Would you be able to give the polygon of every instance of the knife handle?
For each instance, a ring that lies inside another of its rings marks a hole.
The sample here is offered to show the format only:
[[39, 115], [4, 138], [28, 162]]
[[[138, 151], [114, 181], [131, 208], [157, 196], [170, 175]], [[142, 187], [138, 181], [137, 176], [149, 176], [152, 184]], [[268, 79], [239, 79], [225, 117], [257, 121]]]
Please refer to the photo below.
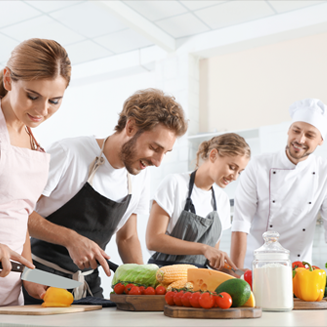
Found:
[[[18, 272], [23, 272], [23, 271], [25, 267], [25, 266], [21, 264], [16, 262], [10, 261], [10, 262], [12, 266], [11, 271]], [[0, 269], [3, 269], [2, 264], [0, 261]]]
[[[112, 270], [114, 272], [116, 271], [119, 266], [116, 264], [106, 259], [105, 259], [111, 271]], [[100, 267], [100, 263], [96, 260], [96, 261]]]

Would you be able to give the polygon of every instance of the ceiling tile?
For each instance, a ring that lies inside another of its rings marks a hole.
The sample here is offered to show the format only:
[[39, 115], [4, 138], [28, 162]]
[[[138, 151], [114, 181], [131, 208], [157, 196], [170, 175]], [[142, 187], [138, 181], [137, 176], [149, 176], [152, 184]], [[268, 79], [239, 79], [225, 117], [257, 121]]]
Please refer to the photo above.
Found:
[[154, 21], [188, 12], [186, 11], [188, 10], [184, 7], [177, 1], [167, 0], [169, 1], [137, 1], [125, 1], [123, 2], [132, 8], [150, 21]]
[[193, 1], [187, 0], [185, 1], [179, 1], [185, 5], [190, 11], [201, 9], [207, 7], [213, 6], [217, 4], [220, 4], [226, 2], [226, 0], [195, 0]]
[[276, 14], [273, 10], [265, 1], [250, 1], [232, 1], [208, 8], [196, 11], [193, 12], [213, 29], [216, 29], [224, 27], [242, 23]]
[[5, 63], [7, 63], [12, 51], [19, 43], [8, 37], [0, 33], [0, 42], [1, 46], [0, 57], [0, 62]]
[[297, 1], [291, 0], [293, 1], [286, 0], [282, 0], [284, 1], [268, 1], [272, 6], [278, 13], [281, 13], [289, 11], [295, 10], [306, 7], [322, 3], [327, 1], [316, 1], [312, 0], [308, 1]]
[[5, 28], [1, 29], [1, 32], [17, 40], [22, 41], [31, 38], [43, 38], [56, 40], [58, 42], [62, 45], [66, 45], [86, 39], [84, 37], [78, 34], [55, 21], [47, 16], [40, 16], [42, 17], [35, 18], [28, 21]]
[[77, 4], [83, 2], [81, 1], [76, 1], [78, 0], [72, 1], [61, 1], [55, 0], [57, 1], [51, 0], [43, 1], [37, 0], [33, 0], [31, 1], [24, 1], [28, 4], [43, 12], [47, 13]]
[[156, 24], [169, 34], [176, 38], [201, 33], [209, 30], [210, 29], [206, 26], [198, 19], [193, 15], [193, 14], [189, 13], [156, 22]]
[[76, 64], [101, 58], [112, 55], [113, 53], [108, 50], [107, 50], [93, 42], [89, 40], [88, 40], [81, 42], [65, 47], [68, 53], [68, 54], [73, 66]]
[[127, 28], [121, 21], [110, 13], [109, 9], [105, 9], [105, 7], [98, 4], [94, 1], [95, 2], [89, 1], [91, 2], [84, 2], [78, 5], [66, 8], [55, 12], [50, 14], [53, 17], [64, 24], [66, 26], [90, 38], [100, 36]]
[[0, 22], [0, 28], [6, 26], [14, 24], [23, 20], [26, 20], [34, 17], [39, 16], [43, 13], [33, 8], [25, 3], [21, 1], [11, 1], [6, 0], [4, 1], [0, 1], [0, 11], [1, 15]]
[[131, 29], [121, 31], [117, 32], [104, 36], [94, 39], [94, 41], [102, 45], [110, 50], [115, 53], [120, 53], [129, 51], [141, 48], [152, 45], [153, 43], [138, 33]]

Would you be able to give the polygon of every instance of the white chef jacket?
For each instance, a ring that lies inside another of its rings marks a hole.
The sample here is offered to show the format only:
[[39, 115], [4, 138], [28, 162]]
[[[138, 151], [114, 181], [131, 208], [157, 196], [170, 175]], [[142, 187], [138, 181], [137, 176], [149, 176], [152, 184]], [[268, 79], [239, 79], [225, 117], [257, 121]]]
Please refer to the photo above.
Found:
[[[317, 214], [320, 210], [326, 232], [327, 226], [327, 161], [312, 154], [305, 160], [295, 165], [288, 158], [284, 149], [277, 153], [263, 154], [253, 159], [242, 174], [235, 195], [235, 204], [232, 231], [236, 231], [248, 233], [247, 248], [244, 267], [252, 268], [253, 252], [264, 243], [262, 235], [265, 231], [277, 231], [280, 235], [279, 241], [282, 246], [290, 251], [290, 258], [292, 262], [298, 260], [312, 262], [312, 248]], [[325, 232], [325, 239], [327, 241]]]

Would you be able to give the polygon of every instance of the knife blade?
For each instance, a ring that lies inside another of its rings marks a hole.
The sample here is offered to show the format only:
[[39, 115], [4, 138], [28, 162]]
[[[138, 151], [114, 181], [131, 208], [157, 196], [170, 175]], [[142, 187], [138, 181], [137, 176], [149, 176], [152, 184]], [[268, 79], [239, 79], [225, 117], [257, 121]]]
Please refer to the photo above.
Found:
[[234, 269], [226, 262], [225, 261], [224, 268], [231, 270], [235, 273], [241, 276], [242, 275], [244, 275], [244, 271], [240, 269]]
[[[21, 279], [24, 280], [44, 285], [49, 286], [66, 289], [72, 289], [77, 287], [81, 285], [82, 283], [71, 279], [37, 269], [31, 269], [27, 267], [22, 264], [11, 261], [12, 268], [11, 271], [16, 272], [22, 272]], [[0, 261], [0, 269], [2, 269], [2, 265]]]

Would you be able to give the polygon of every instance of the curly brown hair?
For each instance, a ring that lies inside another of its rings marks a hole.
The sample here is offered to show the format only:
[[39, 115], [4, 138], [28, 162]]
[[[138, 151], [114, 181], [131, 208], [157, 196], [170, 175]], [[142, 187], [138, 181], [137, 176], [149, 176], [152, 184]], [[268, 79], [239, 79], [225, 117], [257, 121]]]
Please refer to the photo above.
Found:
[[[66, 51], [60, 44], [53, 40], [35, 38], [24, 41], [14, 48], [8, 61], [6, 66], [10, 71], [11, 79], [15, 82], [22, 80], [29, 81], [43, 79], [53, 79], [61, 75], [67, 82], [67, 87], [69, 83], [71, 75], [71, 64]], [[0, 98], [5, 96], [7, 92], [3, 85], [3, 68], [0, 72]]]
[[205, 141], [200, 144], [196, 157], [196, 167], [199, 167], [199, 163], [201, 159], [205, 161], [207, 160], [212, 149], [217, 149], [218, 153], [221, 157], [228, 156], [245, 156], [249, 158], [251, 157], [251, 151], [250, 147], [246, 142], [244, 138], [239, 135], [235, 133], [227, 133], [214, 137], [208, 141]]
[[133, 118], [139, 131], [142, 132], [151, 130], [159, 124], [161, 124], [167, 128], [175, 132], [176, 136], [180, 136], [184, 135], [187, 129], [187, 122], [184, 116], [184, 112], [180, 104], [176, 102], [174, 96], [165, 95], [163, 91], [151, 88], [150, 89], [140, 90], [136, 92], [126, 100], [123, 106], [123, 109], [119, 115], [119, 119], [117, 124], [115, 127], [115, 131], [119, 133], [125, 128], [128, 119]]

